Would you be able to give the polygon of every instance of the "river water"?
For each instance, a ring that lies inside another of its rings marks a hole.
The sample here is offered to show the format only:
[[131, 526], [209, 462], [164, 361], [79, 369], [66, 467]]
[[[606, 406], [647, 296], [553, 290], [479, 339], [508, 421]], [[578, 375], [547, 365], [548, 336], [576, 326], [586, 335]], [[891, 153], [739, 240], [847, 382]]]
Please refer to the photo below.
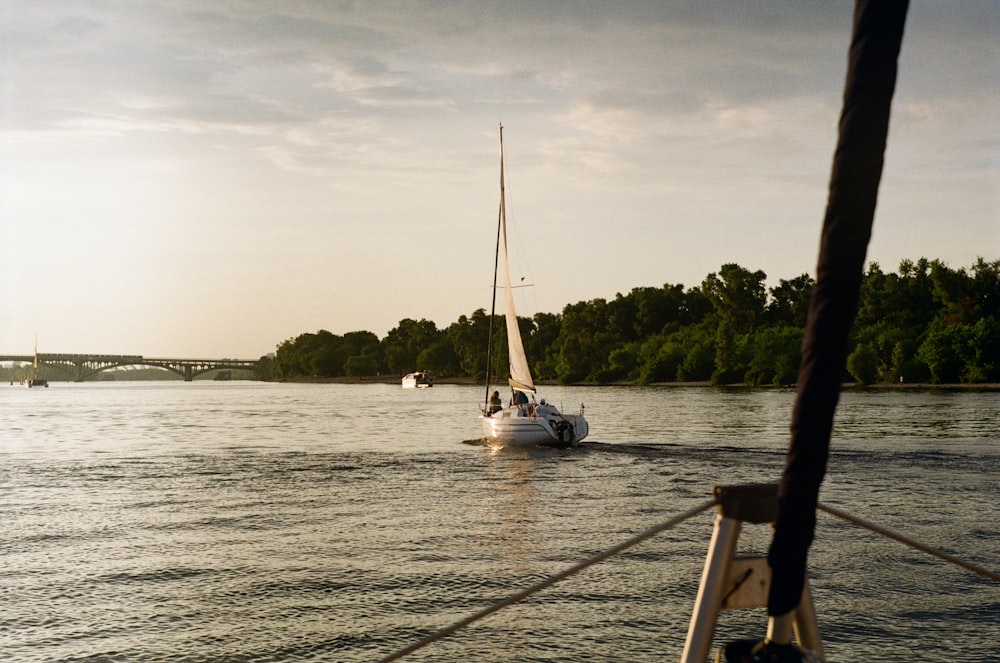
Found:
[[[485, 393], [480, 387], [439, 385], [429, 390], [403, 390], [393, 385], [302, 385], [235, 382], [54, 384], [48, 389], [0, 387], [0, 659], [16, 661], [375, 661], [707, 500], [713, 485], [776, 481], [782, 466], [793, 391], [697, 388], [545, 388], [542, 395], [567, 410], [585, 402], [592, 435], [577, 449], [496, 450], [467, 442], [480, 436], [476, 410]], [[842, 399], [822, 501], [995, 571], [1000, 567], [1000, 392], [850, 391]], [[408, 656], [406, 661], [678, 661], [715, 517], [707, 512]], [[821, 513], [809, 575], [827, 655], [833, 661], [1000, 661], [1000, 585]], [[715, 640], [762, 636], [767, 620], [761, 609], [721, 615]], [[740, 554], [764, 553], [769, 539], [768, 527], [746, 526], [740, 539]]]

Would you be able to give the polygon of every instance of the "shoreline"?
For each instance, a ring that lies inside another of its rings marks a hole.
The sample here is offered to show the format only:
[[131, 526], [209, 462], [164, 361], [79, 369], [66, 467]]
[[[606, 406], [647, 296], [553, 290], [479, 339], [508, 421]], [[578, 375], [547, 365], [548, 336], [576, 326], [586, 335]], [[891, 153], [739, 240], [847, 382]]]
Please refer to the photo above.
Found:
[[[795, 389], [794, 384], [776, 386], [768, 384], [755, 386], [744, 383], [737, 383], [714, 385], [707, 381], [687, 382], [657, 382], [644, 385], [638, 385], [630, 381], [620, 381], [603, 384], [588, 382], [581, 382], [562, 385], [555, 381], [536, 381], [537, 386], [611, 387], [642, 388], [646, 387], [665, 388], [691, 388], [742, 389]], [[879, 383], [864, 385], [857, 383], [843, 383], [842, 390], [886, 390], [909, 391], [1000, 391], [1000, 383], [959, 383], [937, 384], [926, 382], [912, 383]], [[284, 381], [290, 383], [315, 384], [399, 384], [403, 377], [383, 376], [307, 378], [297, 378]], [[485, 382], [479, 382], [467, 377], [434, 377], [434, 385], [474, 385], [485, 386]]]

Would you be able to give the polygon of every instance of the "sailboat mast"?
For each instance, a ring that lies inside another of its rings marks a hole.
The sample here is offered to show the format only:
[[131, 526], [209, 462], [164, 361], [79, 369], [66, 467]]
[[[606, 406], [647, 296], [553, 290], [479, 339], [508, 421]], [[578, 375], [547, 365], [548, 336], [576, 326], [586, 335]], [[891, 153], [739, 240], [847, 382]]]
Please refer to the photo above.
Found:
[[502, 122], [499, 127], [500, 135], [500, 200], [498, 216], [497, 233], [492, 294], [492, 300], [487, 353], [486, 382], [486, 388], [484, 412], [489, 412], [490, 391], [492, 372], [492, 358], [494, 333], [497, 281], [499, 263], [501, 232], [504, 214], [504, 194]]

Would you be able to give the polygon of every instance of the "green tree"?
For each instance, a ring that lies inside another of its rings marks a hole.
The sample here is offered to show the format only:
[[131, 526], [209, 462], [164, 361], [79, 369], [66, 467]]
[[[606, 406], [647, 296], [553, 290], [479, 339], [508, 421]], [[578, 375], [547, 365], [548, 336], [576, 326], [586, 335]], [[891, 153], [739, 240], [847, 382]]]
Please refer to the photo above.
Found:
[[640, 352], [639, 360], [641, 364], [638, 380], [639, 384], [648, 384], [656, 382], [672, 382], [678, 379], [678, 371], [688, 352], [681, 339], [677, 338], [678, 333], [655, 336], [644, 343]]
[[639, 334], [636, 323], [638, 312], [638, 307], [636, 299], [630, 295], [626, 296], [618, 293], [613, 301], [607, 302], [607, 323], [605, 331], [624, 342], [633, 341], [638, 338]]
[[342, 338], [326, 330], [319, 330], [313, 338], [308, 355], [308, 373], [313, 376], [319, 377], [343, 375], [343, 366], [346, 356], [343, 351]]
[[706, 330], [711, 324], [684, 326], [672, 332], [652, 337], [640, 347], [638, 383], [702, 380], [708, 380], [714, 367], [714, 344], [708, 336]]
[[940, 313], [947, 324], [971, 323], [982, 313], [980, 309], [973, 290], [973, 280], [963, 269], [953, 270], [939, 261], [933, 261], [931, 267], [932, 293], [935, 301], [939, 303], [941, 308]]
[[316, 333], [304, 333], [293, 339], [288, 339], [278, 346], [276, 353], [276, 359], [281, 375], [287, 379], [303, 376], [310, 376], [317, 375], [316, 371], [322, 369], [323, 365], [327, 359], [324, 348], [328, 340], [332, 336], [329, 331], [321, 330]]
[[988, 263], [981, 256], [971, 268], [973, 297], [979, 309], [979, 313], [982, 318], [992, 317], [1000, 320], [1000, 259]]
[[678, 369], [677, 380], [683, 382], [697, 382], [710, 380], [714, 372], [716, 349], [714, 343], [709, 339], [702, 337], [689, 347], [684, 359]]
[[535, 377], [541, 380], [552, 380], [558, 377], [557, 368], [558, 356], [555, 350], [562, 326], [562, 318], [560, 314], [543, 313], [539, 312], [533, 318], [533, 331], [529, 338], [525, 339], [525, 348], [529, 357], [534, 359], [533, 368], [536, 372]]
[[990, 316], [979, 319], [970, 329], [971, 343], [971, 349], [963, 373], [964, 379], [969, 382], [1000, 382], [1000, 319]]
[[635, 323], [639, 337], [644, 338], [652, 334], [661, 332], [670, 326], [680, 326], [698, 322], [710, 309], [710, 305], [699, 312], [693, 301], [700, 296], [700, 291], [694, 294], [685, 291], [682, 284], [664, 284], [660, 289], [633, 289], [637, 299], [637, 315]]
[[381, 344], [377, 336], [369, 331], [354, 331], [344, 335], [340, 344], [341, 370], [343, 375], [352, 376], [369, 376], [381, 373], [382, 369]]
[[764, 318], [769, 325], [774, 326], [781, 325], [804, 328], [806, 324], [809, 302], [815, 281], [809, 274], [803, 274], [791, 280], [780, 279], [778, 285], [770, 290], [770, 298], [765, 310]]
[[718, 273], [709, 274], [703, 282], [702, 290], [710, 300], [719, 319], [720, 324], [725, 324], [731, 328], [734, 334], [746, 334], [753, 331], [763, 319], [768, 296], [764, 283], [767, 274], [760, 270], [752, 272], [736, 264], [729, 263], [722, 266]]
[[378, 363], [375, 357], [371, 355], [353, 355], [346, 360], [344, 367], [345, 375], [351, 377], [359, 377], [376, 375], [379, 371]]
[[444, 331], [451, 342], [453, 350], [458, 361], [460, 374], [470, 376], [480, 381], [485, 379], [486, 358], [490, 324], [489, 317], [481, 307], [472, 313], [471, 317], [462, 316]]
[[797, 377], [798, 368], [801, 360], [801, 348], [803, 331], [800, 327], [782, 326], [762, 328], [754, 334], [752, 341], [751, 359], [744, 380], [747, 384], [754, 385], [769, 383], [777, 386], [794, 383]]
[[969, 270], [963, 269], [954, 270], [939, 261], [931, 262], [931, 279], [933, 283], [933, 297], [940, 304], [942, 316], [948, 324], [973, 324], [976, 320], [988, 317], [1000, 317], [1000, 260], [989, 263], [980, 257]]
[[635, 378], [637, 369], [640, 344], [633, 341], [611, 351], [608, 357], [606, 366], [595, 373], [594, 378], [598, 384], [607, 384], [615, 381]]
[[[813, 282], [805, 273], [766, 291], [763, 273], [728, 263], [689, 291], [678, 285], [635, 288], [611, 301], [596, 299], [567, 305], [560, 314], [542, 313], [518, 321], [535, 378], [565, 382], [631, 380], [643, 383], [672, 380], [785, 384], [791, 380], [798, 362], [799, 342]], [[938, 382], [998, 380], [997, 321], [1000, 317], [1000, 261], [980, 259], [968, 269], [950, 269], [941, 261], [902, 260], [897, 273], [886, 273], [873, 261], [863, 275], [859, 310], [850, 341], [859, 377], [873, 381], [930, 380]], [[405, 319], [380, 342], [371, 332], [351, 332], [341, 337], [324, 330], [283, 341], [272, 358], [261, 359], [257, 373], [259, 379], [293, 379], [300, 376], [353, 375], [372, 370], [402, 373], [425, 367], [440, 374], [484, 378], [491, 317], [481, 308], [439, 332], [431, 321]], [[507, 356], [503, 316], [497, 316], [494, 331], [494, 374], [506, 374]]]
[[606, 301], [601, 298], [568, 306], [563, 309], [560, 333], [556, 341], [556, 370], [558, 379], [562, 384], [596, 379], [598, 372], [602, 370], [610, 353], [620, 339], [608, 331], [609, 323], [609, 308]]
[[943, 323], [935, 324], [919, 348], [917, 355], [928, 366], [934, 383], [959, 383], [966, 361], [966, 347], [969, 341], [968, 327], [964, 325], [948, 325]]
[[739, 381], [749, 368], [746, 350], [748, 337], [763, 320], [767, 298], [764, 282], [766, 274], [760, 270], [752, 272], [738, 265], [730, 263], [722, 266], [718, 273], [712, 273], [703, 281], [702, 288], [712, 303], [718, 324], [716, 330], [714, 368], [710, 380], [717, 384]]
[[748, 368], [747, 364], [743, 360], [743, 350], [745, 346], [745, 336], [737, 334], [732, 324], [729, 320], [724, 319], [718, 324], [715, 345], [714, 369], [710, 377], [712, 384], [727, 384], [739, 381]]
[[908, 260], [901, 261], [898, 274], [884, 274], [875, 262], [871, 263], [862, 281], [858, 313], [855, 322], [856, 329], [870, 326], [881, 322], [900, 328], [924, 328], [937, 315], [939, 308], [934, 298], [934, 284], [931, 274], [931, 263], [922, 258], [915, 262]]
[[342, 338], [342, 345], [343, 351], [347, 356], [365, 355], [377, 357], [380, 349], [380, 341], [376, 335], [369, 331], [353, 331], [345, 334]]
[[254, 379], [261, 381], [275, 381], [281, 379], [280, 371], [274, 355], [265, 355], [260, 357], [254, 371]]
[[450, 338], [443, 333], [431, 346], [421, 351], [417, 358], [417, 365], [439, 376], [452, 376], [461, 374], [461, 362], [455, 351]]
[[941, 322], [935, 324], [918, 351], [918, 355], [928, 366], [934, 383], [952, 383], [961, 382], [970, 383], [1000, 381], [1000, 321], [992, 317], [986, 317], [971, 325], [960, 324], [948, 325]]
[[872, 353], [875, 364], [875, 376], [871, 382], [896, 382], [901, 376], [908, 380], [917, 379], [921, 371], [915, 363], [915, 356], [924, 332], [924, 328], [900, 327], [896, 326], [888, 319], [860, 329], [856, 327], [851, 337], [853, 346], [863, 345]]
[[895, 311], [899, 305], [892, 301], [896, 276], [884, 274], [878, 262], [872, 261], [863, 276], [859, 296], [859, 305], [854, 324], [855, 328], [869, 327], [877, 323], [888, 319], [891, 311]]
[[887, 380], [905, 382], [922, 382], [930, 379], [930, 374], [928, 366], [916, 357], [920, 342], [918, 337], [898, 340], [893, 347], [891, 357], [891, 371]]
[[939, 305], [935, 300], [931, 263], [925, 258], [920, 258], [915, 262], [908, 260], [901, 261], [899, 269], [900, 283], [903, 288], [903, 302], [899, 317], [902, 326], [923, 327], [930, 323], [938, 315]]
[[863, 385], [873, 384], [876, 381], [878, 373], [878, 357], [876, 352], [870, 345], [864, 344], [859, 344], [851, 354], [847, 357], [847, 368], [849, 373], [854, 377], [856, 381]]
[[422, 350], [434, 344], [440, 333], [433, 322], [425, 319], [417, 321], [408, 318], [400, 321], [395, 329], [390, 330], [382, 342], [382, 350], [387, 369], [392, 373], [403, 375], [421, 368], [417, 362], [418, 356]]

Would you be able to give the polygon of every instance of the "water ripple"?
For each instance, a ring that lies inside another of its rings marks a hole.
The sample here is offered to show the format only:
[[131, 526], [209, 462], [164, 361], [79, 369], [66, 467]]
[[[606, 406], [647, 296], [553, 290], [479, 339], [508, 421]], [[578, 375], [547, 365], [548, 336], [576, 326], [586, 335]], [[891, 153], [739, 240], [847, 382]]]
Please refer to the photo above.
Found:
[[[578, 449], [494, 450], [460, 443], [476, 436], [478, 389], [444, 386], [415, 395], [387, 385], [195, 385], [162, 387], [57, 386], [42, 395], [53, 402], [25, 401], [24, 390], [1, 394], [0, 427], [24, 433], [0, 442], [0, 576], [4, 655], [16, 661], [369, 661], [390, 653], [706, 500], [714, 484], [774, 480], [783, 465], [791, 391], [552, 388], [567, 403], [586, 400], [594, 438]], [[994, 394], [844, 394], [822, 500], [988, 567], [1000, 560], [999, 450], [994, 440], [999, 404]], [[679, 658], [714, 516], [709, 512], [492, 616], [413, 656], [420, 661], [659, 661]], [[904, 661], [916, 647], [930, 661], [962, 660], [971, 651], [990, 659], [1000, 638], [1000, 605], [994, 584], [821, 513], [809, 571], [829, 657], [839, 661]], [[718, 638], [755, 636], [764, 629], [759, 610], [720, 616]], [[770, 528], [747, 526], [740, 547], [756, 555], [767, 550]], [[413, 425], [404, 439], [393, 439], [386, 427], [402, 411]], [[453, 415], [469, 410], [468, 426]]]

